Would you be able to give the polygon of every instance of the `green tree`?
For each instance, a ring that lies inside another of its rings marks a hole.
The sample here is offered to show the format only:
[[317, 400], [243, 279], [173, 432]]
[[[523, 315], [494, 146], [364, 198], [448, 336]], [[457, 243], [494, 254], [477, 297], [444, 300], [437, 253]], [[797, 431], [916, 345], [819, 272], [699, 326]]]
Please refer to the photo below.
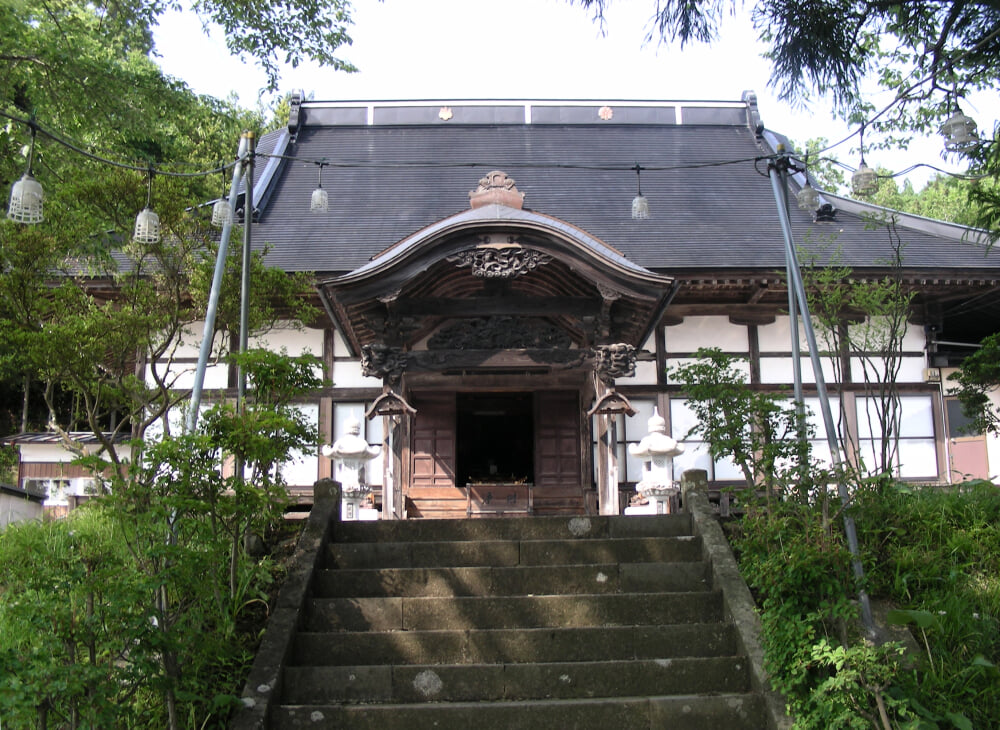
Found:
[[[37, 129], [33, 171], [45, 187], [45, 223], [33, 227], [0, 221], [0, 376], [8, 393], [22, 393], [22, 402], [5, 401], [4, 431], [55, 426], [104, 432], [131, 428], [135, 436], [170, 406], [170, 388], [156, 362], [169, 362], [187, 328], [202, 315], [211, 274], [212, 240], [196, 205], [219, 195], [219, 177], [188, 174], [213, 168], [230, 158], [242, 130], [260, 128], [261, 118], [226, 103], [193, 94], [184, 84], [164, 76], [152, 59], [150, 26], [167, 6], [142, 2], [130, 6], [62, 0], [54, 3], [0, 3], [0, 50], [0, 90], [0, 113], [10, 121], [0, 129], [0, 183], [7, 187], [22, 174], [31, 124]], [[240, 21], [238, 4], [225, 1], [196, 4], [195, 10], [210, 19], [229, 13], [230, 41], [265, 56], [305, 33], [319, 34], [288, 53], [328, 56], [347, 38], [336, 31], [349, 22], [346, 4], [339, 1], [265, 8]], [[300, 297], [305, 281], [265, 268], [257, 257], [254, 270], [255, 291], [267, 292], [253, 326], [259, 329], [275, 318], [275, 308]], [[159, 215], [165, 238], [159, 244], [141, 245], [129, 239], [135, 215], [145, 204], [149, 175], [153, 207]], [[227, 288], [220, 329], [233, 324], [232, 287]], [[119, 168], [96, 162], [80, 150], [114, 160]], [[271, 18], [276, 24], [265, 35], [254, 36]], [[142, 363], [151, 363], [148, 380], [141, 371]]]
[[[871, 74], [877, 74], [882, 85], [907, 92], [905, 101], [928, 102], [957, 90], [988, 89], [1000, 74], [1000, 48], [995, 31], [1000, 23], [1000, 7], [990, 0], [915, 0], [903, 3], [887, 3], [876, 0], [758, 0], [752, 4], [752, 20], [761, 40], [770, 47], [768, 55], [774, 64], [772, 82], [786, 99], [804, 101], [813, 93], [830, 94], [842, 110], [852, 112], [864, 104], [859, 83]], [[734, 0], [702, 0], [694, 3], [681, 0], [656, 0], [647, 39], [686, 43], [715, 41], [721, 24], [742, 4]], [[591, 10], [601, 23], [611, 0], [569, 0]], [[933, 125], [933, 119], [917, 115], [925, 129]]]
[[1000, 333], [993, 333], [982, 341], [982, 347], [963, 360], [961, 369], [950, 376], [949, 380], [957, 384], [956, 394], [961, 404], [964, 414], [973, 419], [972, 430], [976, 432], [1000, 434], [1000, 411], [992, 397], [1000, 386]]
[[[315, 447], [315, 429], [294, 406], [293, 400], [319, 385], [316, 358], [252, 351], [241, 358], [248, 375], [248, 400], [242, 413], [223, 403], [210, 410], [198, 432], [148, 442], [143, 450], [147, 458], [134, 462], [124, 476], [111, 475], [112, 493], [75, 511], [64, 521], [18, 525], [0, 534], [0, 712], [6, 726], [132, 728], [222, 727], [235, 701], [256, 637], [240, 635], [240, 623], [265, 599], [272, 566], [248, 553], [242, 539], [247, 530], [266, 536], [281, 519], [283, 480], [275, 465], [287, 460], [292, 451]], [[248, 469], [226, 476], [225, 461], [238, 453]]]
[[[879, 0], [757, 0], [751, 4], [753, 25], [772, 62], [771, 84], [785, 100], [807, 104], [813, 95], [828, 96], [845, 119], [885, 134], [882, 144], [901, 146], [914, 134], [936, 132], [941, 122], [954, 113], [961, 98], [973, 91], [992, 91], [1000, 78], [1000, 6], [993, 0], [912, 0], [908, 2], [883, 2]], [[647, 40], [686, 43], [715, 41], [722, 24], [743, 4], [733, 0], [656, 0]], [[972, 223], [1000, 236], [1000, 138], [1000, 126], [984, 132], [986, 144], [970, 145], [958, 151], [968, 162], [970, 174], [988, 179], [989, 183], [971, 187]], [[873, 79], [895, 99], [886, 109], [877, 110], [862, 91], [862, 80]], [[601, 23], [611, 0], [568, 0], [592, 11]]]
[[731, 458], [742, 471], [748, 487], [765, 490], [768, 496], [782, 493], [794, 481], [805, 495], [809, 486], [804, 478], [808, 468], [808, 429], [800, 421], [795, 406], [786, 397], [752, 388], [738, 366], [738, 360], [716, 348], [701, 348], [695, 354], [697, 359], [691, 363], [671, 368], [670, 380], [681, 384], [689, 406], [697, 418], [697, 423], [685, 437], [698, 434], [708, 445], [709, 452], [714, 459]]
[[[169, 99], [157, 100], [157, 87], [180, 85], [148, 70], [155, 52], [152, 29], [166, 10], [182, 8], [181, 3], [144, 0], [122, 3], [105, 0], [89, 3], [78, 0], [51, 0], [40, 4], [15, 0], [0, 4], [0, 68], [0, 97], [6, 105], [29, 111], [35, 107], [63, 117], [62, 131], [80, 140], [78, 132], [95, 133], [100, 121], [120, 128], [123, 137], [140, 130], [149, 118], [145, 102], [170, 111]], [[291, 0], [286, 3], [249, 5], [238, 0], [194, 0], [188, 8], [204, 22], [221, 25], [231, 54], [252, 59], [266, 72], [271, 90], [277, 87], [282, 63], [296, 66], [308, 60], [338, 70], [351, 71], [355, 68], [336, 54], [341, 45], [350, 44], [351, 4], [345, 0]], [[78, 117], [79, 128], [68, 127], [73, 116]]]
[[977, 224], [976, 211], [970, 200], [970, 194], [974, 187], [981, 185], [990, 186], [990, 182], [977, 182], [945, 175], [934, 176], [921, 190], [916, 191], [907, 179], [900, 188], [893, 179], [883, 179], [877, 192], [868, 198], [870, 202], [888, 208], [929, 218], [957, 223], [962, 225], [973, 226]]
[[[832, 391], [840, 397], [840, 441], [846, 454], [857, 454], [853, 464], [862, 477], [894, 474], [898, 458], [901, 409], [897, 380], [902, 361], [903, 345], [913, 294], [902, 282], [903, 247], [890, 221], [888, 226], [878, 226], [887, 230], [894, 252], [893, 259], [882, 262], [885, 272], [874, 278], [855, 276], [851, 269], [843, 264], [840, 252], [834, 241], [802, 250], [803, 272], [810, 311], [820, 343], [824, 346], [835, 376]], [[859, 416], [867, 419], [868, 431], [875, 437], [867, 464], [843, 427], [846, 406], [845, 387], [849, 382], [864, 385], [862, 395], [868, 399], [869, 407], [859, 410]]]

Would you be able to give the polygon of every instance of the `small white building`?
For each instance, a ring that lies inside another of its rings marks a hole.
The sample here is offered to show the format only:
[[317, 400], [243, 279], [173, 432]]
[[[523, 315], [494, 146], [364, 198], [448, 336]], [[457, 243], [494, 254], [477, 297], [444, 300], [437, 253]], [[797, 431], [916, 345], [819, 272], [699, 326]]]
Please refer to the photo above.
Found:
[[[21, 433], [3, 438], [0, 442], [16, 447], [19, 452], [17, 487], [25, 493], [41, 498], [41, 505], [45, 516], [58, 518], [97, 494], [100, 486], [91, 471], [84, 467], [73, 463], [77, 455], [67, 448], [60, 434], [47, 432]], [[72, 432], [66, 435], [87, 454], [97, 454], [102, 448], [99, 440], [91, 432]], [[129, 447], [118, 443], [119, 456], [128, 459]]]

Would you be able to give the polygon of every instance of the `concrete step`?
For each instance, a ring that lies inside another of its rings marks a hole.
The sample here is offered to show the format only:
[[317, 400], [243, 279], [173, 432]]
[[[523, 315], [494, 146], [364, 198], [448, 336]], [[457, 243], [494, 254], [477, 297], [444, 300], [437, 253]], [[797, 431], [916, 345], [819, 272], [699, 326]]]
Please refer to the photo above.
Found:
[[633, 537], [678, 536], [691, 534], [691, 523], [689, 514], [650, 516], [610, 516], [576, 517], [564, 516], [463, 520], [409, 520], [401, 521], [385, 520], [369, 522], [346, 522], [336, 524], [333, 539], [339, 543], [364, 542], [419, 542], [557, 539], [605, 537]]
[[301, 666], [323, 666], [377, 664], [456, 664], [556, 662], [728, 656], [737, 654], [736, 632], [730, 624], [696, 623], [649, 626], [613, 626], [558, 628], [319, 633], [301, 632], [296, 636], [291, 664]]
[[508, 567], [522, 565], [565, 565], [652, 562], [689, 562], [702, 560], [701, 539], [689, 536], [637, 537], [574, 539], [384, 542], [333, 543], [328, 546], [326, 568], [365, 569], [443, 567]]
[[520, 701], [481, 703], [439, 703], [364, 705], [322, 705], [282, 706], [275, 708], [272, 719], [272, 730], [431, 730], [468, 730], [472, 728], [502, 728], [506, 730], [635, 730], [639, 728], [669, 728], [673, 730], [760, 730], [766, 726], [762, 699], [756, 695], [739, 693], [689, 696], [666, 696], [606, 698], [598, 699]]
[[469, 520], [421, 520], [334, 524], [334, 540], [325, 548], [325, 568], [317, 570], [270, 715], [270, 729], [335, 728], [346, 730], [466, 730], [470, 727], [539, 730], [666, 728], [688, 730], [757, 730], [766, 727], [763, 699], [751, 692], [749, 662], [741, 653], [736, 629], [724, 620], [722, 594], [713, 588], [700, 537], [692, 537], [689, 514], [645, 517], [537, 517]]
[[387, 597], [310, 599], [303, 630], [312, 632], [335, 631], [396, 631], [525, 628], [584, 626], [635, 626], [720, 621], [722, 617], [721, 593], [714, 591], [657, 594], [643, 593], [564, 595], [466, 597]]
[[703, 562], [676, 562], [672, 563], [637, 563], [541, 566], [434, 568], [348, 569], [327, 569], [318, 572], [314, 585], [314, 596], [323, 598], [396, 596], [431, 597], [490, 595], [598, 593], [695, 591], [708, 589], [708, 565]]
[[736, 693], [749, 691], [748, 664], [742, 657], [687, 657], [650, 660], [504, 664], [414, 665], [372, 665], [337, 667], [291, 667], [287, 669], [282, 701], [286, 704], [321, 703], [398, 703], [532, 700], [537, 699], [569, 699], [658, 694], [667, 689], [676, 694], [693, 694], [719, 692]]

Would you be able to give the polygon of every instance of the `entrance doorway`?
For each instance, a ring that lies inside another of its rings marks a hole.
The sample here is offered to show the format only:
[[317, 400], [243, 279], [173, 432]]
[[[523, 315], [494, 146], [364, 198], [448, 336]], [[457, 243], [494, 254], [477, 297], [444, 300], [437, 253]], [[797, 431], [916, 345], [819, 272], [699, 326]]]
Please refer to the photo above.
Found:
[[457, 482], [460, 486], [477, 483], [534, 483], [534, 413], [532, 393], [458, 393], [456, 407]]
[[950, 481], [954, 483], [968, 479], [990, 479], [987, 448], [985, 435], [980, 432], [969, 432], [973, 422], [962, 412], [961, 403], [956, 397], [945, 397], [945, 404], [949, 443], [950, 465]]
[[567, 390], [456, 392], [428, 391], [411, 393], [411, 402], [416, 411], [411, 429], [410, 476], [405, 492], [408, 516], [420, 518], [464, 518], [467, 513], [467, 484], [499, 484], [531, 484], [534, 515], [584, 514], [587, 508], [585, 491], [590, 487], [589, 454], [589, 434], [582, 431], [580, 392]]

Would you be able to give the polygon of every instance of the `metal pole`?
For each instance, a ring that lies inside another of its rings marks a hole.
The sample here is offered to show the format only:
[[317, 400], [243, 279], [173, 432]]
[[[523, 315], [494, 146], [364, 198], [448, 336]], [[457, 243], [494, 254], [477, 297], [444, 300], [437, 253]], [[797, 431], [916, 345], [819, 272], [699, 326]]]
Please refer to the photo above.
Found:
[[[797, 410], [800, 414], [804, 413], [804, 402], [800, 355], [801, 349], [799, 337], [797, 297], [794, 288], [789, 280], [788, 285], [788, 302], [789, 309], [791, 346], [793, 354], [793, 392]], [[782, 201], [785, 211], [784, 216], [788, 217], [787, 173], [786, 169], [778, 169], [781, 176]], [[790, 270], [795, 263], [788, 256], [788, 247], [786, 247], [786, 271]]]
[[[797, 453], [799, 470], [802, 475], [809, 468], [806, 415], [803, 390], [801, 360], [801, 348], [799, 334], [798, 302], [795, 288], [789, 279], [787, 283], [788, 291], [788, 304], [793, 373], [793, 394], [795, 405], [795, 425], [799, 443]], [[787, 184], [787, 169], [780, 168], [782, 200], [786, 219], [788, 216], [789, 204]], [[789, 259], [787, 246], [786, 248], [786, 273], [796, 263]]]
[[[247, 158], [245, 178], [244, 229], [242, 260], [241, 283], [239, 350], [240, 355], [244, 355], [248, 348], [250, 275], [253, 212], [255, 137], [254, 132], [248, 131], [244, 135], [247, 141]], [[245, 408], [246, 388], [247, 377], [242, 361], [238, 366], [238, 383], [237, 410], [242, 414]]]
[[242, 162], [247, 150], [247, 139], [245, 133], [241, 138], [237, 155], [238, 163], [234, 166], [229, 198], [230, 215], [222, 230], [203, 331], [203, 336], [191, 396], [191, 401], [185, 424], [185, 431], [192, 434], [197, 426], [201, 398], [208, 359], [211, 353], [214, 336], [214, 329], [232, 226], [232, 222], [235, 218], [236, 196], [239, 180], [242, 174]]
[[[815, 381], [832, 460], [839, 477], [843, 475], [843, 465], [818, 350], [809, 312], [804, 286], [793, 242], [787, 207], [782, 204], [784, 197], [780, 188], [783, 179], [780, 170], [787, 170], [788, 160], [787, 155], [779, 155], [776, 161], [769, 165], [769, 173], [783, 235], [786, 259], [789, 263], [787, 274], [790, 287], [794, 286], [815, 377]], [[849, 549], [852, 559], [852, 567], [858, 587], [858, 595], [863, 626], [870, 637], [875, 634], [873, 617], [869, 597], [863, 587], [864, 579], [864, 570], [860, 560], [856, 527], [852, 516], [845, 510], [843, 519]], [[850, 502], [850, 494], [843, 478], [838, 478], [838, 494], [845, 508]], [[780, 172], [777, 177], [773, 174], [776, 170]]]

